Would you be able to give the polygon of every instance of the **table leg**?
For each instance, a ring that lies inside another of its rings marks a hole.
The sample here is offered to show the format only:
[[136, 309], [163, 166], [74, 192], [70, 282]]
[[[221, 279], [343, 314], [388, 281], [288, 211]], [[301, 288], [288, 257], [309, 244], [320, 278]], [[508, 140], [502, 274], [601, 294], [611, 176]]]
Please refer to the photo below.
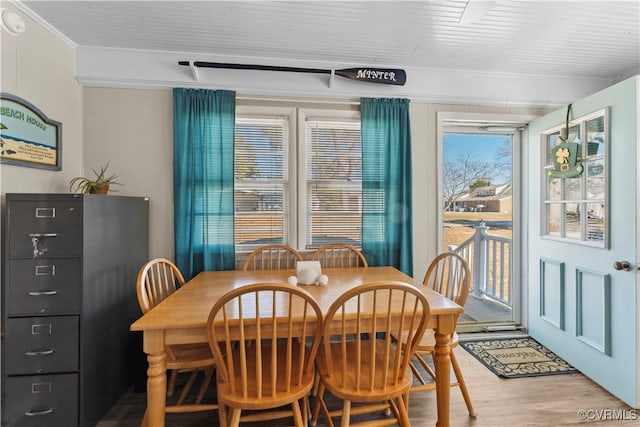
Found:
[[440, 319], [438, 327], [435, 332], [435, 337], [436, 343], [434, 360], [436, 376], [437, 413], [438, 415], [436, 427], [450, 427], [450, 375], [451, 368], [450, 350], [450, 341], [455, 325], [455, 318], [452, 323], [444, 319]]
[[143, 425], [155, 427], [164, 427], [165, 423], [166, 389], [167, 391], [166, 376], [166, 356], [164, 348], [164, 332], [155, 330], [157, 331], [144, 331], [144, 350], [147, 355], [149, 366], [147, 372], [148, 377], [147, 384], [147, 408], [143, 422]]

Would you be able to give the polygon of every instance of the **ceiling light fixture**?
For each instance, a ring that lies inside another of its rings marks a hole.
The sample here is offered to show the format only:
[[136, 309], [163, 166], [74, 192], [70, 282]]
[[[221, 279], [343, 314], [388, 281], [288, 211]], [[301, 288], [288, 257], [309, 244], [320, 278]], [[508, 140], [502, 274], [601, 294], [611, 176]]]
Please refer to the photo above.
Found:
[[6, 9], [1, 9], [1, 24], [3, 29], [7, 31], [10, 35], [14, 36], [18, 36], [25, 32], [26, 26], [24, 21], [20, 15], [14, 12], [10, 11]]

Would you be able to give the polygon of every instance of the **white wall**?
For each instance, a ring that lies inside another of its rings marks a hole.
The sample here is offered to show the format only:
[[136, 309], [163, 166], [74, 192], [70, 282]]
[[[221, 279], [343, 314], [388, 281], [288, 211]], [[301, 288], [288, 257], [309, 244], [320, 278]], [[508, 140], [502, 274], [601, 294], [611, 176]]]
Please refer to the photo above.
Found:
[[76, 56], [73, 48], [65, 44], [16, 9], [12, 4], [2, 1], [2, 7], [19, 14], [25, 20], [26, 30], [21, 36], [12, 36], [3, 30], [1, 34], [1, 68], [0, 91], [23, 98], [38, 108], [50, 118], [62, 123], [62, 171], [52, 171], [4, 164], [0, 165], [0, 190], [4, 204], [4, 194], [16, 192], [68, 192], [68, 183], [72, 178], [83, 174], [83, 157], [81, 107], [81, 87], [75, 78], [76, 64]]
[[163, 257], [173, 259], [174, 248], [173, 229], [173, 129], [172, 96], [171, 91], [83, 88], [83, 120], [84, 128], [83, 137], [85, 149], [85, 165], [88, 172], [109, 162], [109, 171], [118, 174], [117, 182], [124, 185], [115, 187], [118, 195], [137, 196], [145, 196], [150, 198], [150, 258]]

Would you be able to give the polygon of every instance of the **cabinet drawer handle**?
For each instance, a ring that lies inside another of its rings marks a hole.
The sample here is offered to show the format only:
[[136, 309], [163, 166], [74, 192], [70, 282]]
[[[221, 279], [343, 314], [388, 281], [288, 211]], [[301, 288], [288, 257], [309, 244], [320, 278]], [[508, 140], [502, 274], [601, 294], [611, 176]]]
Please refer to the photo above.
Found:
[[56, 274], [56, 265], [38, 265], [36, 266], [35, 267], [35, 275], [38, 276], [55, 276]]
[[31, 291], [27, 294], [30, 296], [46, 296], [57, 295], [59, 291], [55, 290], [50, 290], [48, 291]]
[[35, 211], [35, 217], [38, 218], [55, 218], [56, 216], [56, 209], [54, 208], [36, 208]]
[[30, 233], [29, 236], [32, 237], [56, 237], [59, 235], [56, 233]]
[[25, 415], [30, 417], [35, 416], [39, 416], [52, 414], [54, 411], [54, 409], [53, 408], [49, 408], [49, 409], [41, 411], [29, 411], [25, 412]]
[[28, 356], [44, 356], [53, 354], [56, 351], [52, 349], [48, 349], [50, 350], [32, 351], [28, 351], [24, 353]]

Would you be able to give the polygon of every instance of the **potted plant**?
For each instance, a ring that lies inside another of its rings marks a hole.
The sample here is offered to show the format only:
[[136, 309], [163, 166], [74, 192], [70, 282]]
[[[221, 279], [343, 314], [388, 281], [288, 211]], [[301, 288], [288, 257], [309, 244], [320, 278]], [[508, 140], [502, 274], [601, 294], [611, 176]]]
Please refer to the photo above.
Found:
[[107, 163], [106, 165], [101, 167], [99, 171], [93, 170], [95, 178], [77, 177], [73, 178], [70, 182], [70, 191], [75, 193], [90, 194], [107, 194], [110, 189], [110, 185], [123, 185], [115, 181], [118, 176], [115, 174], [107, 175], [107, 171], [109, 164]]

